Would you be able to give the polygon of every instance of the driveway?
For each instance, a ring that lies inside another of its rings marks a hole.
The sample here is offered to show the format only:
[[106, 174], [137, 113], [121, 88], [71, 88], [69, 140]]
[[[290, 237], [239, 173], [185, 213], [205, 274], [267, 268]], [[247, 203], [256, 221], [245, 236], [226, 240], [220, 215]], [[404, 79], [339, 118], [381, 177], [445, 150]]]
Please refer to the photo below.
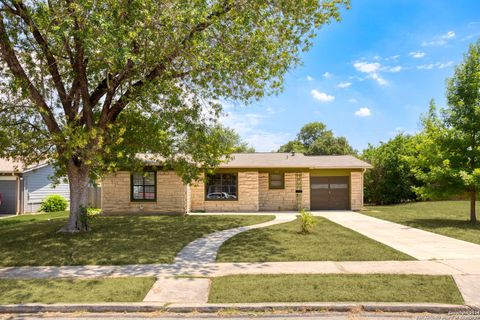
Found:
[[480, 259], [480, 245], [475, 244], [403, 225], [398, 224], [350, 211], [315, 211], [311, 212], [316, 216], [323, 217], [347, 228], [351, 229], [368, 237], [409, 255], [419, 260], [476, 260]]

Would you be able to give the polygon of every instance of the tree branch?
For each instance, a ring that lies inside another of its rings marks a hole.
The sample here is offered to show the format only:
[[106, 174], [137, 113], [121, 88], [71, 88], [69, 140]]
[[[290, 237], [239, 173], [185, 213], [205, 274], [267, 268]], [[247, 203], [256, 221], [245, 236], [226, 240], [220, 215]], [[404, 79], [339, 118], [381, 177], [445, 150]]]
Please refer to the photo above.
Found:
[[167, 67], [167, 63], [173, 61], [196, 34], [203, 31], [213, 24], [214, 20], [224, 15], [234, 8], [234, 1], [226, 0], [223, 4], [220, 9], [209, 14], [203, 22], [196, 24], [180, 43], [180, 46], [175, 49], [171, 54], [166, 57], [146, 75], [144, 79], [139, 80], [132, 85], [126, 91], [109, 109], [103, 108], [99, 121], [99, 127], [105, 128], [107, 124], [113, 122], [135, 94], [137, 90], [142, 88], [146, 84], [158, 78]]
[[35, 40], [40, 46], [41, 50], [47, 61], [47, 67], [50, 73], [64, 110], [66, 115], [71, 116], [71, 104], [69, 103], [64, 84], [58, 68], [57, 62], [51, 51], [47, 42], [40, 32], [22, 1], [12, 1], [17, 11], [12, 11], [12, 14], [15, 14], [21, 18], [30, 28], [33, 36]]
[[16, 79], [20, 81], [24, 89], [28, 91], [31, 101], [37, 106], [41, 116], [50, 132], [53, 133], [60, 133], [60, 129], [56, 121], [53, 113], [49, 106], [45, 102], [43, 97], [38, 90], [32, 83], [28, 77], [15, 54], [7, 34], [4, 22], [4, 18], [2, 14], [0, 14], [0, 51], [10, 70]]

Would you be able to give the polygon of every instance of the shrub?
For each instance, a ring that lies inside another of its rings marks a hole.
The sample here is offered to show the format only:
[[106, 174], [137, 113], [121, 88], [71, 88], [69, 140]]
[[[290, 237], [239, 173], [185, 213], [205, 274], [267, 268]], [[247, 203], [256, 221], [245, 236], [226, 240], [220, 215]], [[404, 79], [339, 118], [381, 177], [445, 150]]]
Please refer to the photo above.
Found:
[[306, 234], [312, 233], [314, 229], [317, 222], [316, 218], [312, 215], [312, 213], [304, 209], [303, 209], [298, 213], [300, 213], [301, 225], [301, 233]]
[[40, 211], [45, 212], [52, 212], [65, 211], [67, 208], [68, 203], [66, 199], [62, 196], [58, 195], [50, 195], [42, 201], [40, 209]]

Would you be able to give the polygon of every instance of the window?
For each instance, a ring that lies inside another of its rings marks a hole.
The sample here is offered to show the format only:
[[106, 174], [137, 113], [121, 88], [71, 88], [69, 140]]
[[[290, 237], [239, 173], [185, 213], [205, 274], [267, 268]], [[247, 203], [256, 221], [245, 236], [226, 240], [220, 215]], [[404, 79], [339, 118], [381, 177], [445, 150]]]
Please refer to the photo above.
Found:
[[131, 201], [156, 201], [156, 172], [152, 171], [147, 172], [139, 173], [133, 173], [131, 177]]
[[238, 177], [236, 173], [221, 173], [217, 174], [208, 175], [205, 184], [205, 200], [238, 200], [238, 195], [237, 191], [238, 187]]
[[284, 189], [284, 174], [282, 173], [270, 173], [269, 176], [269, 189]]

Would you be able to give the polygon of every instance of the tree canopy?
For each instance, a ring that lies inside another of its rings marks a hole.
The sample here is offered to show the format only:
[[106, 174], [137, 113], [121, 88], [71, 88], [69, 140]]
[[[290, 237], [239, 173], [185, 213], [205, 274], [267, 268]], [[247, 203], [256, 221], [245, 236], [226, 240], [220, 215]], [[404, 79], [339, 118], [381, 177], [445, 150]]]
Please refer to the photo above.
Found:
[[448, 106], [438, 113], [432, 100], [428, 115], [423, 118], [423, 131], [419, 136], [417, 144], [418, 156], [411, 160], [415, 166], [415, 172], [418, 177], [425, 185], [417, 189], [418, 193], [424, 197], [436, 197], [450, 194], [469, 193], [471, 202], [470, 211], [470, 220], [475, 223], [476, 219], [475, 201], [477, 193], [480, 188], [480, 136], [479, 132], [480, 124], [480, 40], [471, 45], [462, 63], [456, 66], [454, 74], [447, 82], [447, 98]]
[[345, 137], [336, 137], [331, 130], [327, 129], [325, 124], [318, 122], [311, 122], [302, 127], [295, 140], [290, 141], [279, 148], [278, 152], [300, 152], [309, 155], [352, 155], [357, 153], [350, 145]]
[[370, 163], [373, 167], [365, 172], [364, 179], [364, 185], [365, 191], [364, 195], [366, 203], [372, 203], [382, 205], [395, 204], [415, 200], [417, 197], [414, 188], [420, 185], [411, 169], [409, 158], [416, 155], [415, 144], [416, 140], [415, 136], [399, 134], [393, 138], [376, 146], [370, 145], [363, 151], [361, 157], [366, 161]]
[[20, 158], [28, 163], [46, 159], [55, 163], [58, 175], [67, 174], [71, 192], [69, 221], [63, 230], [71, 232], [82, 231], [88, 228], [86, 220], [87, 185], [90, 178], [120, 167], [120, 163], [133, 163], [138, 152], [158, 153], [187, 180], [196, 177], [199, 167], [213, 167], [218, 164], [218, 159], [228, 151], [211, 131], [221, 110], [220, 100], [234, 100], [246, 103], [281, 90], [285, 72], [300, 63], [299, 53], [312, 47], [311, 41], [319, 27], [333, 19], [339, 19], [339, 9], [348, 5], [348, 0], [259, 1], [255, 0], [179, 1], [131, 0], [42, 0], [36, 1], [0, 0], [0, 144], [0, 156]]

